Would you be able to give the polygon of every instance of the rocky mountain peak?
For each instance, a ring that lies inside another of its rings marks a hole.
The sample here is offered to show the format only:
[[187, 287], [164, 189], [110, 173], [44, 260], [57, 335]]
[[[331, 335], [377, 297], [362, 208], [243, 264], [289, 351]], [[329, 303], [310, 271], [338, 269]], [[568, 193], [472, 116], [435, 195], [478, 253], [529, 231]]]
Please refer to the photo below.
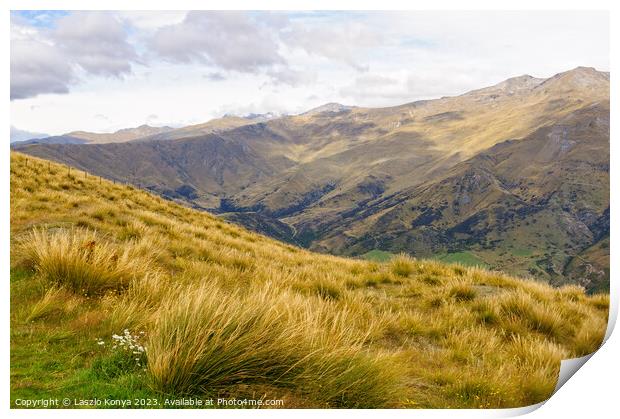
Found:
[[302, 115], [314, 115], [327, 112], [336, 113], [346, 111], [351, 109], [354, 107], [332, 102], [331, 102], [312, 109], [303, 113]]

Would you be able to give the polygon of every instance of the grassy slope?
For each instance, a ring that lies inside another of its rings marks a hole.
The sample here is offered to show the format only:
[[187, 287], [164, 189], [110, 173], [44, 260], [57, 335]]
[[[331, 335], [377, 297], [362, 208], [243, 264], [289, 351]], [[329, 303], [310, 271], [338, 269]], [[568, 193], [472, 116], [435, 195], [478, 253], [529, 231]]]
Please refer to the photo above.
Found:
[[[547, 398], [555, 386], [560, 359], [584, 355], [596, 349], [605, 333], [609, 299], [607, 295], [586, 296], [577, 286], [557, 289], [483, 270], [397, 256], [385, 264], [316, 254], [269, 239], [226, 223], [206, 213], [191, 210], [130, 187], [99, 180], [54, 164], [15, 153], [11, 154], [11, 398], [40, 397], [161, 397], [165, 395], [212, 395], [283, 398], [287, 407], [363, 406], [372, 407], [505, 407], [529, 405]], [[138, 367], [110, 347], [110, 336], [128, 329], [147, 346], [147, 368]]]
[[[24, 148], [23, 152], [80, 167], [111, 179], [121, 179], [192, 204], [218, 210], [225, 196], [223, 211], [258, 211], [258, 215], [235, 217], [253, 220], [241, 224], [252, 230], [332, 254], [360, 255], [377, 248], [396, 253], [403, 251], [423, 258], [445, 252], [471, 252], [488, 266], [519, 276], [528, 276], [547, 281], [566, 281], [561, 271], [572, 256], [592, 244], [586, 227], [571, 231], [583, 224], [584, 214], [601, 214], [608, 206], [609, 131], [601, 126], [608, 117], [609, 75], [590, 69], [578, 68], [549, 78], [541, 85], [525, 76], [462, 95], [386, 108], [356, 108], [343, 112], [312, 113], [274, 119], [265, 123], [243, 126], [251, 121], [243, 118], [225, 118], [168, 132], [155, 138], [186, 138], [162, 143], [109, 144], [95, 147], [75, 145], [35, 145]], [[545, 126], [558, 128], [546, 141], [523, 141]], [[526, 257], [511, 251], [511, 245], [532, 249], [534, 254]], [[489, 147], [516, 139], [520, 140], [492, 151], [493, 159], [488, 159]], [[178, 187], [194, 187], [195, 195], [177, 194]], [[583, 110], [595, 103], [599, 104], [585, 122]], [[549, 152], [559, 147], [573, 156], [569, 158]], [[457, 237], [450, 237], [453, 228], [466, 231]], [[468, 232], [473, 217], [481, 221]], [[218, 135], [188, 138], [216, 131]], [[591, 128], [573, 132], [578, 125]], [[475, 168], [469, 175], [462, 170]]]

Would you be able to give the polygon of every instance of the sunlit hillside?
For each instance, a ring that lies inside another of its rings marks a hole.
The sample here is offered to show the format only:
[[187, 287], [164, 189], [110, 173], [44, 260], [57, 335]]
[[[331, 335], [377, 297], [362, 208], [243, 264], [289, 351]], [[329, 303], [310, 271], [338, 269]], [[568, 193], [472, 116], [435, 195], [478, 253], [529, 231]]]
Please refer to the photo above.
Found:
[[328, 104], [298, 115], [261, 120], [229, 117], [166, 132], [136, 141], [117, 144], [34, 144], [17, 147], [23, 153], [71, 165], [109, 179], [122, 180], [180, 202], [216, 213], [253, 231], [305, 247], [318, 252], [357, 257], [375, 251], [429, 258], [444, 258], [489, 267], [521, 277], [530, 277], [556, 285], [573, 284], [583, 286], [590, 293], [609, 290], [609, 251], [603, 246], [609, 235], [609, 154], [610, 146], [609, 73], [580, 67], [543, 79], [521, 76], [457, 96], [414, 102], [386, 108], [366, 108]]
[[285, 407], [513, 407], [533, 404], [548, 398], [555, 387], [561, 359], [586, 355], [599, 347], [606, 329], [609, 298], [606, 294], [587, 296], [579, 286], [556, 288], [484, 270], [400, 256], [383, 263], [317, 254], [249, 232], [204, 212], [193, 210], [132, 187], [113, 183], [65, 166], [16, 153], [11, 153], [11, 399], [56, 397], [147, 398], [206, 396], [282, 399]]

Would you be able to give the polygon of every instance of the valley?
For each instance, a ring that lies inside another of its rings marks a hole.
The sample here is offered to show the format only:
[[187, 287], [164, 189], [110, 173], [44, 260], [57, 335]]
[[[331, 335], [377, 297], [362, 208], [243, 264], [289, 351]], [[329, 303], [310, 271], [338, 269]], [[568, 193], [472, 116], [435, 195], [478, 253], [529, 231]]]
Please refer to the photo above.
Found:
[[298, 115], [280, 116], [225, 117], [202, 124], [157, 132], [127, 141], [102, 142], [101, 137], [81, 133], [83, 145], [60, 137], [12, 146], [20, 152], [74, 166], [111, 180], [126, 182], [195, 208], [205, 210], [260, 233], [319, 252], [358, 257], [373, 252], [429, 257], [485, 267], [558, 285], [570, 283], [583, 286], [591, 292], [609, 289], [609, 178], [609, 74], [581, 67], [544, 79], [524, 75], [458, 96], [410, 103], [388, 108], [367, 108], [329, 104]]

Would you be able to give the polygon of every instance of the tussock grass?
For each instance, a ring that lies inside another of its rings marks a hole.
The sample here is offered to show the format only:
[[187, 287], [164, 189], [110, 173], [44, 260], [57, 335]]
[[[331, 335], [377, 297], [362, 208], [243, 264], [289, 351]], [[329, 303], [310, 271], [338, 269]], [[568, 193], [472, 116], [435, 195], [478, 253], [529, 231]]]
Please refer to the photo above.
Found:
[[64, 286], [74, 291], [86, 294], [100, 294], [110, 290], [120, 291], [126, 288], [132, 279], [148, 270], [148, 262], [137, 256], [136, 246], [132, 244], [119, 248], [114, 246], [100, 237], [93, 231], [80, 229], [46, 231], [42, 229], [34, 229], [21, 242], [25, 262], [31, 265], [39, 274], [53, 285]]
[[406, 277], [410, 275], [414, 272], [414, 262], [411, 258], [404, 254], [401, 254], [391, 259], [390, 263], [392, 272], [397, 276]]
[[320, 280], [315, 282], [309, 283], [302, 283], [294, 284], [293, 288], [299, 290], [302, 294], [311, 295], [316, 295], [326, 300], [338, 300], [342, 297], [343, 293], [342, 287], [335, 282], [326, 280]]
[[[11, 283], [12, 331], [12, 397], [29, 397], [44, 385], [72, 393], [76, 380], [99, 386], [103, 398], [110, 393], [110, 380], [125, 398], [154, 393], [203, 395], [212, 394], [283, 396], [294, 407], [516, 407], [544, 401], [555, 387], [560, 359], [584, 355], [598, 349], [606, 330], [609, 295], [587, 296], [580, 287], [556, 288], [484, 270], [398, 256], [383, 264], [317, 254], [257, 235], [205, 213], [185, 208], [134, 188], [77, 176], [69, 177], [65, 168], [33, 158], [11, 153], [11, 189], [12, 269], [27, 274]], [[148, 371], [128, 371], [111, 357], [95, 363], [94, 342], [126, 328], [146, 331]], [[62, 375], [48, 366], [59, 364]], [[39, 361], [43, 357], [41, 367], [28, 369]]]
[[548, 304], [535, 304], [531, 296], [523, 292], [509, 294], [501, 300], [500, 305], [502, 314], [516, 320], [527, 327], [531, 330], [545, 335], [555, 340], [559, 340], [566, 339], [574, 335], [573, 324], [567, 321], [559, 310], [551, 308]]
[[387, 376], [379, 360], [363, 354], [363, 336], [353, 336], [341, 319], [335, 318], [328, 305], [287, 293], [274, 294], [269, 288], [251, 290], [246, 295], [225, 293], [212, 285], [206, 285], [190, 293], [183, 293], [179, 298], [164, 304], [155, 321], [155, 333], [149, 338], [149, 367], [154, 385], [166, 392], [178, 394], [202, 394], [238, 384], [267, 384], [295, 389], [329, 405], [333, 404], [344, 407], [372, 407], [393, 402], [396, 395], [393, 376]]
[[476, 298], [477, 293], [472, 287], [471, 285], [463, 283], [459, 283], [452, 286], [449, 291], [449, 296], [460, 302], [465, 301], [470, 301]]
[[26, 322], [30, 322], [44, 318], [51, 315], [67, 313], [74, 311], [79, 303], [78, 299], [64, 289], [53, 286], [46, 291], [42, 298], [33, 304], [28, 315], [25, 319]]

